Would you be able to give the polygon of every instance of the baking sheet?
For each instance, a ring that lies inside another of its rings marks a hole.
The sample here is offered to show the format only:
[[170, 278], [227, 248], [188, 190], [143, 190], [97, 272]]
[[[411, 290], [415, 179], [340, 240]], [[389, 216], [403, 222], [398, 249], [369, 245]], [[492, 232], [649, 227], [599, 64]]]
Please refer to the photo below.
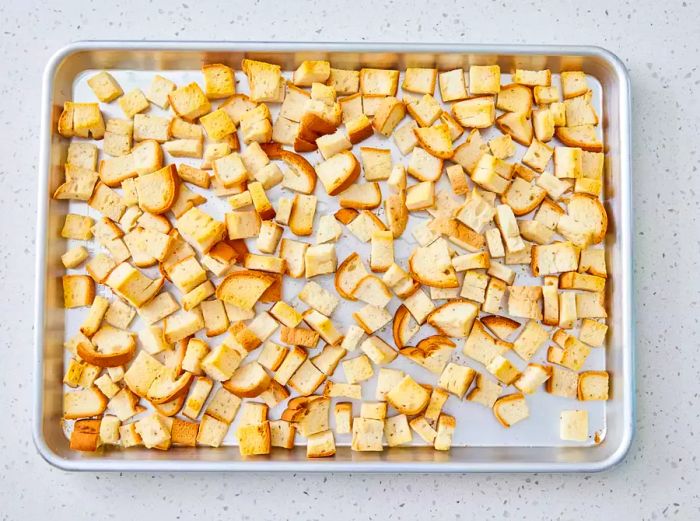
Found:
[[[593, 434], [597, 433], [600, 440], [605, 438], [610, 402], [579, 402], [549, 395], [542, 389], [529, 397], [530, 418], [510, 429], [503, 429], [494, 418], [491, 410], [479, 405], [450, 396], [443, 411], [456, 417], [457, 424], [452, 447], [564, 447], [573, 445], [580, 447], [582, 443], [564, 442], [559, 439], [559, 412], [564, 409], [585, 409], [589, 411], [590, 431], [591, 436], [585, 446], [595, 445]], [[193, 81], [202, 82], [200, 70], [133, 70], [110, 70], [122, 86], [125, 92], [136, 87], [146, 89], [156, 71], [181, 85]], [[410, 228], [430, 217], [426, 212], [412, 213], [409, 226], [402, 238], [396, 242], [396, 261], [403, 266], [410, 252], [416, 245], [410, 233]], [[80, 101], [91, 101], [95, 98], [85, 81], [98, 69], [86, 69], [73, 78], [68, 97]], [[339, 263], [352, 251], [358, 251], [367, 260], [369, 252], [369, 244], [362, 244], [345, 229], [343, 237], [337, 246]], [[389, 366], [399, 368], [413, 375], [421, 382], [434, 384], [438, 377], [400, 356]], [[194, 191], [201, 192], [210, 199], [202, 208], [220, 220], [229, 209], [226, 199], [214, 196], [212, 192], [188, 185]], [[352, 322], [351, 313], [363, 305], [342, 300], [332, 317], [342, 332]], [[393, 161], [407, 163], [408, 157], [403, 157], [390, 139], [380, 138], [376, 135], [359, 145], [391, 148]], [[68, 310], [65, 314], [64, 340], [68, 338], [76, 331], [84, 316], [85, 310]], [[589, 74], [589, 84], [593, 92], [593, 102], [599, 114], [606, 120], [610, 119], [603, 109], [602, 86], [598, 79]], [[304, 310], [306, 306], [290, 296], [298, 294], [305, 281], [285, 278], [285, 300]], [[605, 348], [594, 348], [583, 369], [605, 369], [607, 358]], [[323, 214], [335, 212], [338, 202], [332, 198], [324, 202], [325, 193], [322, 187], [315, 192], [319, 199], [316, 220]], [[483, 366], [460, 353], [464, 340], [458, 340], [452, 360], [484, 371]], [[67, 211], [90, 215], [94, 218], [101, 217], [84, 203], [71, 202]], [[101, 104], [105, 118], [124, 117], [117, 103]], [[518, 284], [527, 284], [531, 279], [528, 266], [515, 266]], [[376, 378], [363, 384], [363, 400], [373, 401]], [[333, 276], [323, 276], [314, 279], [324, 287], [333, 290]], [[238, 92], [247, 92], [246, 76], [237, 71]], [[419, 333], [410, 343], [436, 332], [425, 324]], [[391, 323], [376, 334], [391, 343]], [[336, 435], [336, 443], [340, 447], [349, 445], [350, 435]], [[313, 165], [323, 159], [318, 152], [304, 154]], [[341, 363], [331, 379], [335, 381], [345, 381]], [[234, 435], [236, 424], [234, 420], [225, 443], [235, 445]], [[500, 135], [500, 131], [492, 127], [482, 133], [485, 139]], [[286, 190], [276, 186], [270, 193], [271, 200], [276, 200]], [[526, 364], [512, 352], [507, 357], [522, 369]], [[278, 418], [285, 406], [281, 405], [270, 411], [270, 418]], [[532, 360], [539, 363], [545, 360], [546, 346]], [[519, 160], [526, 148], [516, 144], [517, 151], [513, 161]], [[393, 313], [400, 303], [395, 297], [387, 308]], [[199, 160], [176, 158], [174, 162], [186, 162], [198, 166]], [[449, 184], [444, 175], [437, 188], [449, 189]], [[274, 118], [279, 110], [279, 104], [269, 104]], [[137, 316], [130, 329], [138, 330], [141, 325]], [[209, 341], [213, 347], [224, 340], [222, 336]], [[164, 111], [152, 106], [149, 113], [158, 114]], [[359, 401], [354, 406], [354, 414], [359, 415]], [[359, 351], [347, 354], [346, 359], [359, 355]], [[508, 83], [508, 75], [503, 74], [502, 84]], [[554, 74], [552, 84], [558, 84], [558, 75]], [[250, 354], [248, 360], [255, 360], [256, 352]], [[170, 292], [177, 297], [180, 293], [174, 289]], [[382, 186], [384, 196], [388, 194], [386, 186]], [[100, 291], [110, 293], [106, 288], [100, 286]], [[357, 146], [353, 150], [359, 160]], [[294, 237], [286, 229], [285, 236]], [[92, 244], [88, 248], [96, 249], [100, 247]], [[453, 245], [456, 252], [465, 252]], [[315, 241], [313, 236], [308, 238], [309, 243]], [[381, 207], [377, 212], [381, 217], [383, 213]], [[206, 452], [212, 449], [197, 449]], [[296, 441], [303, 444], [303, 438]]]

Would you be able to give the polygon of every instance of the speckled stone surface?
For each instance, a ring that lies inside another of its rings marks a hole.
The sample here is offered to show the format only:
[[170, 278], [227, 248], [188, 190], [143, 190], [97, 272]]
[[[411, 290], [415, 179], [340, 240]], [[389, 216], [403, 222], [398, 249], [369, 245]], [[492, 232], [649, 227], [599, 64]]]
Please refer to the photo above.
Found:
[[[122, 2], [72, 1], [55, 3], [27, 0], [0, 3], [0, 151], [0, 289], [0, 419], [0, 519], [36, 519], [47, 513], [52, 521], [94, 518], [189, 519], [380, 519], [438, 518], [547, 520], [612, 519], [700, 519], [698, 373], [700, 366], [698, 343], [698, 248], [697, 229], [699, 180], [696, 145], [700, 131], [700, 72], [698, 68], [700, 3], [675, 1], [502, 2], [444, 1], [438, 3], [362, 0], [349, 2], [235, 1]], [[591, 475], [362, 475], [108, 474], [66, 473], [50, 467], [37, 454], [30, 436], [34, 238], [40, 89], [42, 70], [48, 57], [67, 42], [84, 39], [185, 39], [359, 41], [391, 41], [594, 44], [606, 47], [621, 57], [633, 77], [633, 171], [634, 177], [638, 396], [638, 433], [625, 462], [608, 472]]]

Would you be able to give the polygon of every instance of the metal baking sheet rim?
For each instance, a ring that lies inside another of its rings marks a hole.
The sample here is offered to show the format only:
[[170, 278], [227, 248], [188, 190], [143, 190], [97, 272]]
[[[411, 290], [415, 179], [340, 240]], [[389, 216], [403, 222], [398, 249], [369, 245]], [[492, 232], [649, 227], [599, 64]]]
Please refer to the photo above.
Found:
[[[375, 43], [252, 42], [84, 41], [70, 44], [57, 51], [50, 59], [44, 71], [41, 110], [40, 158], [37, 197], [37, 214], [35, 284], [34, 372], [32, 434], [37, 451], [51, 465], [64, 470], [92, 471], [222, 471], [299, 472], [360, 472], [364, 473], [429, 472], [451, 473], [462, 472], [595, 472], [607, 470], [621, 462], [629, 451], [635, 432], [636, 403], [634, 319], [632, 305], [632, 222], [630, 154], [631, 130], [631, 91], [629, 75], [622, 61], [608, 50], [593, 46], [429, 44]], [[295, 460], [284, 461], [266, 460], [220, 461], [170, 459], [127, 459], [85, 458], [69, 459], [58, 454], [47, 444], [42, 427], [44, 408], [43, 394], [44, 342], [48, 224], [48, 177], [51, 142], [52, 89], [57, 68], [67, 58], [75, 53], [99, 50], [132, 50], [137, 49], [152, 51], [261, 52], [279, 53], [286, 52], [389, 52], [398, 54], [417, 53], [455, 53], [485, 55], [564, 56], [590, 57], [604, 60], [613, 70], [619, 90], [619, 159], [620, 180], [619, 191], [621, 218], [617, 225], [621, 240], [619, 246], [623, 270], [616, 277], [621, 295], [621, 314], [622, 362], [624, 395], [622, 406], [622, 436], [615, 450], [602, 460], [573, 462], [565, 461], [486, 461], [476, 462], [460, 461], [400, 462], [377, 459], [373, 461]]]

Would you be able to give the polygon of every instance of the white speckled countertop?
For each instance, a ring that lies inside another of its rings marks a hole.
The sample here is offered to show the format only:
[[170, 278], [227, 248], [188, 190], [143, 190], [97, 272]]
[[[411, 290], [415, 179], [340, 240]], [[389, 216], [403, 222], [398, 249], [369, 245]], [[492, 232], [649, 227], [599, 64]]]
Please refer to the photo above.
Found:
[[[429, 2], [365, 0], [334, 2], [267, 1], [125, 1], [115, 8], [108, 2], [66, 0], [56, 3], [22, 0], [0, 4], [0, 140], [3, 159], [0, 163], [0, 285], [5, 298], [0, 301], [0, 418], [5, 418], [0, 434], [0, 519], [36, 519], [48, 513], [51, 520], [96, 518], [191, 519], [195, 517], [245, 519], [407, 519], [415, 516], [480, 519], [700, 519], [700, 489], [698, 379], [700, 352], [698, 348], [698, 240], [686, 233], [697, 228], [698, 157], [695, 145], [700, 134], [699, 3], [688, 0], [615, 2], [592, 0], [583, 3], [546, 1], [508, 2], [444, 1], [431, 6]], [[591, 475], [351, 475], [91, 474], [67, 473], [50, 467], [36, 453], [30, 434], [35, 198], [41, 77], [45, 62], [54, 51], [72, 40], [119, 39], [390, 41], [593, 44], [603, 46], [620, 56], [630, 71], [633, 88], [633, 158], [635, 223], [638, 401], [638, 433], [626, 461], [609, 472]]]

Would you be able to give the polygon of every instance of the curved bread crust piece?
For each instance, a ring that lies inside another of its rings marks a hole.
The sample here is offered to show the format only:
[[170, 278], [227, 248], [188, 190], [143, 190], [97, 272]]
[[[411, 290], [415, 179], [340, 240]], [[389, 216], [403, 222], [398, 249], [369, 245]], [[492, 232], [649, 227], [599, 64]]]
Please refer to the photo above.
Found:
[[335, 287], [338, 293], [344, 298], [350, 300], [357, 300], [352, 294], [354, 289], [362, 278], [369, 274], [364, 265], [360, 256], [356, 253], [351, 253], [338, 267], [335, 276]]
[[232, 393], [239, 397], [257, 397], [270, 386], [271, 378], [262, 366], [257, 362], [251, 362], [251, 363], [240, 366], [234, 373], [229, 380], [223, 382], [223, 387]]
[[493, 333], [500, 339], [504, 341], [508, 341], [508, 337], [514, 333], [520, 326], [520, 323], [510, 318], [498, 315], [489, 315], [481, 318], [481, 322]]
[[382, 194], [378, 182], [369, 182], [361, 184], [352, 184], [346, 189], [339, 193], [339, 203], [342, 208], [349, 208], [361, 210], [370, 210], [380, 206], [382, 199]]
[[510, 135], [513, 140], [522, 145], [527, 146], [531, 144], [533, 137], [533, 128], [531, 120], [524, 113], [508, 112], [497, 118], [495, 123], [498, 129], [502, 131], [505, 135]]
[[328, 194], [332, 196], [336, 195], [348, 189], [357, 179], [360, 173], [360, 165], [354, 155], [349, 151], [342, 151], [316, 166], [316, 173]]
[[604, 240], [608, 224], [608, 219], [606, 211], [604, 207], [598, 198], [589, 194], [577, 193], [572, 196], [567, 205], [568, 214], [576, 220], [587, 225], [593, 230], [592, 243], [597, 244]]
[[138, 203], [142, 210], [154, 214], [162, 214], [169, 210], [173, 205], [177, 197], [178, 187], [177, 179], [179, 179], [175, 165], [171, 164], [155, 172], [141, 176], [136, 179], [136, 186], [138, 197]]
[[391, 231], [394, 238], [400, 237], [404, 232], [408, 222], [409, 213], [405, 203], [405, 198], [404, 194], [392, 194], [385, 199], [385, 213], [387, 217], [389, 230]]
[[457, 345], [448, 338], [440, 335], [433, 335], [422, 340], [414, 347], [405, 347], [400, 350], [401, 354], [435, 374], [441, 374], [445, 367], [448, 363], [456, 346]]
[[590, 152], [603, 152], [604, 148], [603, 142], [597, 137], [594, 125], [582, 125], [575, 127], [557, 127], [555, 133], [556, 137], [565, 145], [571, 147], [577, 147]]
[[507, 189], [501, 196], [501, 201], [511, 207], [515, 216], [523, 216], [536, 209], [548, 194], [545, 190], [519, 177], [515, 177]]
[[419, 326], [415, 321], [405, 305], [401, 304], [397, 309], [394, 315], [392, 327], [392, 332], [395, 345], [399, 350], [403, 348], [413, 335], [414, 335], [418, 332]]
[[225, 278], [219, 285], [216, 291], [216, 295], [219, 300], [233, 304], [238, 307], [245, 310], [252, 309], [255, 304], [263, 294], [275, 281], [274, 277], [259, 272], [251, 271], [242, 271], [232, 273]]
[[453, 300], [442, 305], [431, 312], [427, 318], [427, 322], [443, 335], [456, 338], [466, 338], [470, 333], [473, 323], [479, 312], [479, 307], [472, 302], [465, 300]]
[[451, 261], [446, 243], [441, 240], [437, 240], [427, 246], [416, 248], [409, 258], [409, 269], [414, 279], [419, 282], [428, 286], [442, 288], [453, 288], [459, 286], [459, 281]]
[[262, 150], [267, 154], [269, 159], [276, 160], [281, 160], [289, 167], [289, 172], [286, 171], [283, 185], [291, 189], [304, 194], [312, 194], [315, 189], [317, 178], [316, 170], [303, 156], [283, 149], [281, 145], [274, 143], [266, 143], [261, 145]]
[[413, 129], [414, 134], [417, 139], [420, 146], [433, 156], [443, 159], [451, 159], [454, 153], [451, 137], [448, 126], [443, 124], [433, 126]]
[[130, 362], [134, 356], [136, 347], [136, 342], [133, 336], [129, 335], [131, 341], [129, 345], [118, 351], [108, 353], [98, 352], [92, 344], [87, 339], [77, 343], [77, 354], [88, 363], [100, 367], [116, 367], [124, 365]]
[[149, 388], [146, 397], [152, 404], [163, 404], [185, 395], [188, 391], [193, 378], [193, 373], [185, 372], [177, 377], [178, 370], [164, 370], [158, 375]]
[[493, 406], [493, 411], [496, 418], [504, 427], [508, 428], [516, 423], [525, 419], [529, 416], [529, 410], [524, 396], [521, 392], [504, 396], [497, 399]]

